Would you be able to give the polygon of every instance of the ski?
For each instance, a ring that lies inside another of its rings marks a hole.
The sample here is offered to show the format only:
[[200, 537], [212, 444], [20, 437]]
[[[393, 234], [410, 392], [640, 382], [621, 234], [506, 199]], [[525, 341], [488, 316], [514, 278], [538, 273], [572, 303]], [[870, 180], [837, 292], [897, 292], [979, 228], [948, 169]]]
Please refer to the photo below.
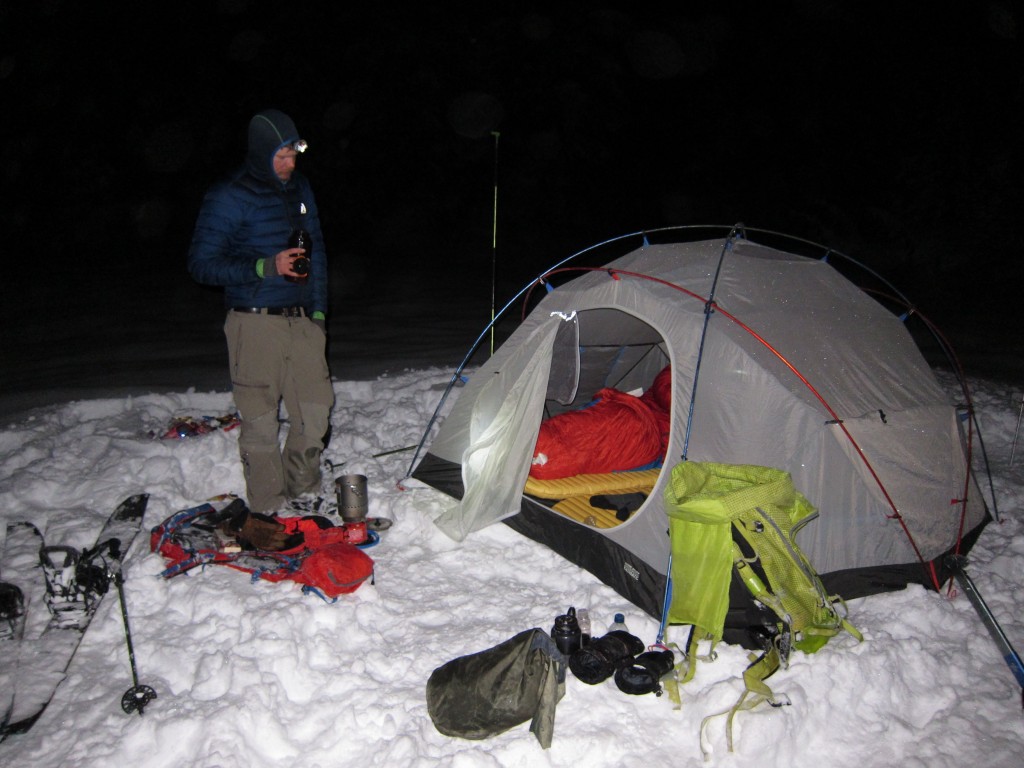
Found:
[[[120, 576], [124, 557], [139, 532], [148, 500], [148, 494], [138, 494], [125, 499], [109, 517], [91, 548], [79, 552], [70, 547], [46, 545], [41, 536], [34, 554], [39, 569], [32, 590], [33, 602], [25, 633], [20, 641], [12, 675], [13, 702], [0, 734], [0, 742], [13, 734], [23, 734], [33, 726], [46, 709], [64, 678], [85, 633], [111, 583]], [[48, 620], [37, 607], [42, 602], [48, 607]], [[33, 630], [40, 621], [44, 623], [37, 635]]]
[[0, 575], [0, 729], [5, 729], [10, 719], [14, 703], [15, 680], [20, 647], [24, 635], [29, 608], [32, 604], [41, 600], [43, 589], [39, 587], [38, 594], [33, 594], [33, 588], [38, 582], [38, 555], [43, 539], [37, 528], [29, 522], [7, 523], [3, 560]]

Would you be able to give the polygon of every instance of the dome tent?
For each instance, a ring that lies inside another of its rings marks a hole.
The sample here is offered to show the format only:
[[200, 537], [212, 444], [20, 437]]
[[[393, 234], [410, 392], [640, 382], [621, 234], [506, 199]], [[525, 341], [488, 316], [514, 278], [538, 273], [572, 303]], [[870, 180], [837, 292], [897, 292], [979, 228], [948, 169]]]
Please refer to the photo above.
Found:
[[[942, 559], [951, 551], [965, 552], [989, 517], [968, 468], [968, 450], [960, 417], [900, 317], [853, 284], [824, 258], [808, 258], [754, 242], [735, 228], [726, 237], [691, 242], [649, 243], [550, 290], [493, 356], [474, 372], [422, 456], [414, 457], [411, 476], [457, 499], [436, 523], [455, 540], [500, 520], [585, 568], [657, 619], [662, 614], [670, 553], [664, 495], [670, 468], [681, 460], [756, 465], [782, 469], [819, 513], [800, 529], [796, 540], [830, 591], [851, 598], [920, 583], [936, 588], [947, 578]], [[605, 525], [591, 516], [568, 516], [526, 489], [535, 445], [543, 418], [582, 407], [604, 386], [631, 392], [648, 388], [665, 365], [672, 367], [670, 434], [662, 471], [654, 473], [643, 504], [625, 519]], [[547, 286], [557, 267], [537, 280]]]

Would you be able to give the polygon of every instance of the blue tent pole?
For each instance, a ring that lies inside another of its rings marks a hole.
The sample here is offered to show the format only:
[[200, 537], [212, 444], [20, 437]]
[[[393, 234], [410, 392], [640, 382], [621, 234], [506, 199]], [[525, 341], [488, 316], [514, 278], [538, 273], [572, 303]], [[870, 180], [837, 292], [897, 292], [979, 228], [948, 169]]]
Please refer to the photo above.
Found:
[[730, 233], [721, 251], [709, 294], [705, 304], [704, 318], [692, 386], [682, 457], [683, 462], [687, 460], [689, 441], [691, 434], [697, 389], [704, 349], [710, 318], [714, 311], [715, 295], [725, 255], [730, 250], [739, 230], [739, 235], [743, 237], [743, 224], [737, 224]]
[[[725, 256], [730, 249], [737, 235], [742, 238], [746, 236], [741, 222], [734, 226], [722, 248], [705, 307], [704, 318], [689, 403], [686, 429], [681, 461], [687, 461], [689, 441], [691, 434], [698, 382], [710, 318], [714, 310], [715, 294]], [[670, 549], [666, 575], [666, 583], [661, 620], [657, 637], [657, 643], [663, 643], [668, 619], [672, 588], [672, 555], [670, 542]]]

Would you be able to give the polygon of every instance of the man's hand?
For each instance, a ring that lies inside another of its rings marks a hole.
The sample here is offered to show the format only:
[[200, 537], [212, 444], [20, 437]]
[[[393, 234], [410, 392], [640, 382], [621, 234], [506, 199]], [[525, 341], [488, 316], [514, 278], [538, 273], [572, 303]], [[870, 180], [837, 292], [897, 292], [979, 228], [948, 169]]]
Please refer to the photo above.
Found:
[[[301, 277], [301, 274], [295, 272], [293, 268], [294, 261], [300, 256], [306, 253], [304, 248], [288, 248], [276, 254], [273, 260], [273, 274], [291, 277]], [[268, 264], [264, 263], [265, 277], [270, 275], [266, 272]]]

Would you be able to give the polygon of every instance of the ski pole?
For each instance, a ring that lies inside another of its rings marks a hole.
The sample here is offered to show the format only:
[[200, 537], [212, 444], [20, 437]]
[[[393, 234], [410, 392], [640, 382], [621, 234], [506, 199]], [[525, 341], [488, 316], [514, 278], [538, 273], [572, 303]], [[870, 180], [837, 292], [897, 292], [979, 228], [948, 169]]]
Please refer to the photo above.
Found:
[[1020, 407], [1010, 454], [1009, 465], [1012, 468], [1019, 436], [1022, 418], [1024, 415], [1024, 394], [1022, 394]]
[[964, 570], [965, 558], [961, 556], [951, 556], [946, 559], [946, 563], [961, 586], [998, 647], [1006, 663], [1015, 676], [1018, 683], [1022, 689], [1022, 708], [1024, 708], [1024, 664], [975, 586], [972, 580]]
[[137, 710], [141, 717], [147, 704], [158, 697], [155, 690], [149, 686], [139, 684], [130, 629], [123, 584], [123, 575], [119, 569], [115, 576], [115, 581], [118, 591], [133, 682], [133, 687], [124, 693], [121, 700], [122, 709], [127, 715]]

